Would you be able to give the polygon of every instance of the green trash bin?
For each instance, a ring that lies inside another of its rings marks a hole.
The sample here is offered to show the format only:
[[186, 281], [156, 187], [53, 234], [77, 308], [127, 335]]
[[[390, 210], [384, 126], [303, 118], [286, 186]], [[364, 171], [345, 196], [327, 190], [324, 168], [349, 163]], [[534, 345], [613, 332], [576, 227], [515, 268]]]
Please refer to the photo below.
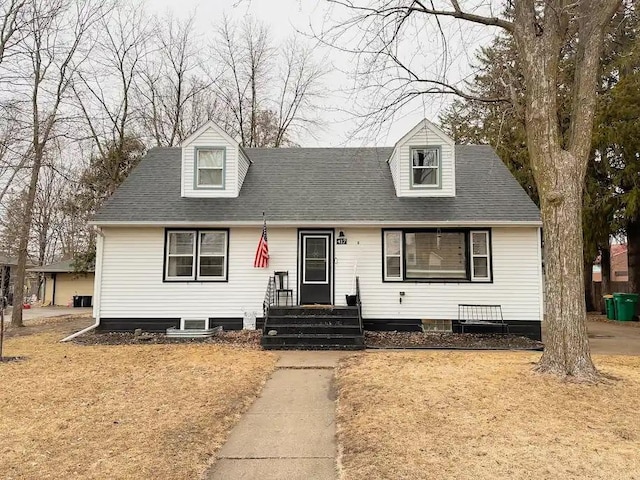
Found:
[[638, 302], [638, 294], [618, 293], [614, 293], [614, 298], [616, 314], [616, 320], [623, 321], [631, 321], [635, 315], [637, 302]]
[[611, 295], [606, 295], [602, 298], [604, 298], [605, 306], [605, 310], [607, 318], [607, 319], [614, 320], [616, 319], [615, 310], [614, 297]]

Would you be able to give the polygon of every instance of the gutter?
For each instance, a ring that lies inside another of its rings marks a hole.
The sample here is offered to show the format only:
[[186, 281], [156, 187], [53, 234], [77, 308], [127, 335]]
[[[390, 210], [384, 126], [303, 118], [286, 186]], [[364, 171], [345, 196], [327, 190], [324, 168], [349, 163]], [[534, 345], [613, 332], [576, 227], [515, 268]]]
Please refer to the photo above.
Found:
[[94, 225], [94, 229], [97, 234], [96, 259], [94, 285], [94, 299], [93, 312], [95, 320], [94, 324], [70, 335], [62, 339], [61, 342], [67, 342], [73, 339], [97, 328], [100, 324], [100, 304], [101, 296], [102, 274], [104, 233], [101, 228]]
[[[437, 221], [356, 221], [344, 220], [302, 221], [284, 221], [272, 220], [267, 224], [271, 226], [304, 228], [319, 227], [328, 227], [333, 228], [337, 225], [344, 227], [400, 228], [405, 227], [488, 227], [542, 227], [542, 220], [508, 221], [503, 220], [493, 221], [489, 220], [469, 221], [451, 221], [447, 220]], [[202, 227], [216, 226], [233, 227], [262, 227], [262, 220], [248, 221], [173, 221], [169, 220], [163, 221], [154, 220], [146, 221], [135, 221], [94, 220], [87, 223], [96, 227], [179, 227], [193, 226]]]

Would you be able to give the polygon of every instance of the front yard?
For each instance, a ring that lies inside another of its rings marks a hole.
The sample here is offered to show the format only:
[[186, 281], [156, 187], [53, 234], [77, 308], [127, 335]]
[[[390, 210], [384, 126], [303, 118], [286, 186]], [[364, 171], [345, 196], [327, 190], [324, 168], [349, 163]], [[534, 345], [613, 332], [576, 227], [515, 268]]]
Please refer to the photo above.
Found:
[[596, 364], [605, 372], [617, 378], [610, 383], [593, 386], [560, 383], [556, 380], [535, 374], [530, 370], [540, 354], [512, 352], [423, 352], [406, 353], [368, 353], [343, 360], [338, 371], [338, 439], [342, 449], [341, 460], [344, 480], [385, 479], [575, 479], [640, 479], [640, 357], [595, 356]]
[[23, 361], [0, 364], [0, 478], [5, 479], [120, 479], [129, 478], [164, 480], [198, 478], [241, 414], [249, 406], [274, 368], [276, 357], [266, 352], [212, 345], [150, 345], [88, 346], [58, 343], [61, 332], [41, 332], [31, 335], [13, 337], [7, 341], [5, 354], [26, 357]]

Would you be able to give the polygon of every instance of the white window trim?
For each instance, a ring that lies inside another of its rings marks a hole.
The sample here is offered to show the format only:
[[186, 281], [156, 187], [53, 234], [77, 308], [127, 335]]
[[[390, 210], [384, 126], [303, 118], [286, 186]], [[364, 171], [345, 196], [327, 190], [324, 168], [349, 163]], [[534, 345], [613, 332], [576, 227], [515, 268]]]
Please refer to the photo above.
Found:
[[[438, 147], [410, 147], [410, 157], [411, 173], [410, 182], [411, 188], [417, 189], [426, 188], [440, 188], [441, 178], [441, 149]], [[413, 162], [413, 153], [416, 151], [426, 151], [428, 150], [432, 150], [436, 152], [437, 166], [415, 166]], [[428, 169], [436, 170], [436, 182], [432, 184], [416, 184], [414, 181], [414, 170], [417, 169], [421, 170]]]
[[[491, 248], [489, 231], [485, 230], [471, 230], [469, 242], [470, 256], [471, 281], [476, 282], [491, 282]], [[475, 274], [474, 258], [487, 258], [487, 277], [477, 277]], [[475, 235], [484, 235], [486, 242], [486, 254], [474, 254], [473, 247]]]
[[[190, 257], [195, 260], [196, 246], [197, 239], [194, 237], [197, 235], [197, 231], [193, 230], [172, 230], [167, 233], [167, 239], [165, 247], [166, 262], [165, 280], [170, 281], [193, 281], [195, 278], [195, 261], [192, 264], [192, 275], [188, 276], [171, 276], [169, 272], [170, 270], [170, 258], [183, 257]], [[180, 234], [182, 233], [192, 234], [194, 236], [193, 241], [193, 248], [191, 254], [171, 254], [170, 252], [171, 234]]]
[[[225, 185], [225, 173], [226, 153], [224, 149], [220, 148], [197, 147], [195, 152], [196, 160], [196, 175], [195, 183], [196, 188], [204, 188], [223, 189]], [[200, 167], [200, 152], [214, 152], [218, 151], [222, 152], [222, 167]], [[218, 184], [210, 184], [200, 183], [200, 176], [199, 174], [201, 170], [221, 170], [221, 182]]]
[[[196, 274], [197, 280], [212, 281], [222, 281], [226, 280], [228, 267], [227, 262], [228, 240], [228, 232], [224, 230], [198, 230], [197, 235], [198, 249]], [[202, 254], [201, 241], [202, 235], [207, 233], [223, 233], [225, 238], [224, 251], [223, 255]], [[201, 257], [223, 257], [223, 276], [208, 276], [200, 275]]]
[[[404, 253], [403, 248], [403, 244], [404, 240], [403, 235], [403, 231], [399, 230], [384, 230], [383, 247], [383, 263], [384, 281], [396, 281], [401, 282], [404, 280], [403, 263], [404, 263], [403, 256]], [[387, 234], [397, 234], [399, 237], [399, 243], [400, 249], [399, 254], [388, 254], [387, 250], [389, 242], [387, 240]], [[387, 270], [387, 258], [394, 258], [399, 256], [400, 264], [400, 269], [399, 276], [389, 276]]]

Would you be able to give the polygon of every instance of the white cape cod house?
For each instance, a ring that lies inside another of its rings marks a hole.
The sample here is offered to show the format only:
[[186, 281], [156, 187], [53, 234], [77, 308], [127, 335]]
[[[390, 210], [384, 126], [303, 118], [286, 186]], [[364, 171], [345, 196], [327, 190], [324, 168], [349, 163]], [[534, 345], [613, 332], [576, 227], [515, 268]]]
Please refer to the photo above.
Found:
[[[337, 307], [346, 306], [346, 295], [355, 294], [355, 277], [359, 284], [361, 315], [366, 329], [419, 330], [423, 323], [457, 331], [459, 304], [498, 305], [511, 332], [539, 338], [542, 315], [541, 222], [538, 209], [489, 146], [457, 145], [434, 125], [425, 119], [390, 148], [244, 148], [212, 122], [203, 126], [176, 148], [153, 148], [92, 220], [99, 232], [95, 278], [94, 314], [102, 330], [156, 330], [184, 326], [185, 319], [200, 319], [207, 328], [239, 329], [247, 312], [262, 320], [265, 305], [273, 304], [273, 272], [286, 272], [286, 278], [278, 277], [278, 287], [292, 290], [276, 301], [296, 306], [322, 304]], [[269, 268], [253, 268], [254, 258], [263, 227], [263, 211], [267, 217]]]

